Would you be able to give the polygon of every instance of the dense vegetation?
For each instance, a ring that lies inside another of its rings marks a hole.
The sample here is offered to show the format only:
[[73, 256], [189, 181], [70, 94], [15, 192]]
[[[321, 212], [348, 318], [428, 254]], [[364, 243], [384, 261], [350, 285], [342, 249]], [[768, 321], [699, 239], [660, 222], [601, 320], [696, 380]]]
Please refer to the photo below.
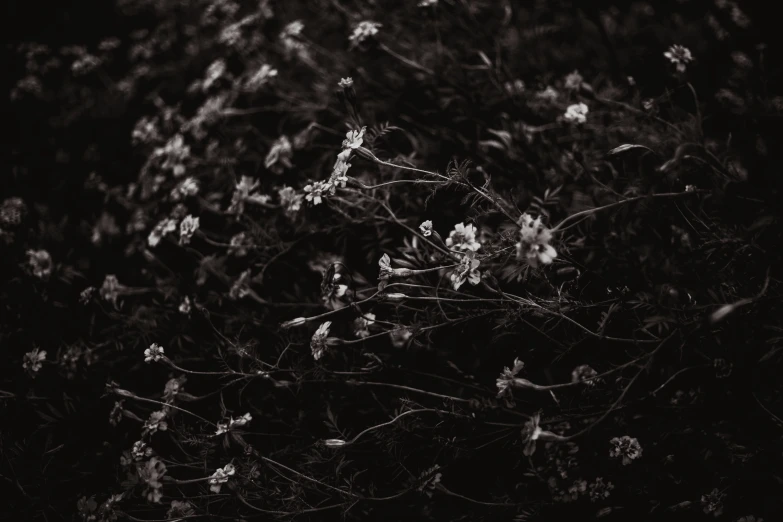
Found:
[[781, 382], [781, 194], [783, 85], [771, 20], [730, 0], [626, 3], [488, 0], [358, 1], [118, 0], [38, 12], [38, 6], [12, 2], [6, 10], [20, 41], [9, 47], [7, 166], [0, 196], [0, 341], [3, 370], [0, 386], [0, 468], [8, 520], [242, 520], [259, 519], [444, 520], [667, 519], [774, 520], [783, 512], [783, 386]]

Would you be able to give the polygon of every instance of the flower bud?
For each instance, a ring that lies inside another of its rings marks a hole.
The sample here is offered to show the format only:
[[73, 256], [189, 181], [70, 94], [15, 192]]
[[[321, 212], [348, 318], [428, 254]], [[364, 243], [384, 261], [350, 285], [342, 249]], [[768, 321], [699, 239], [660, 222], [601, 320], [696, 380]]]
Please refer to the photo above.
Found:
[[281, 328], [286, 329], [303, 325], [307, 322], [307, 318], [303, 317], [299, 317], [294, 319], [287, 321], [281, 324]]
[[339, 439], [325, 439], [324, 443], [326, 447], [335, 448], [344, 446], [348, 443], [346, 441]]
[[404, 294], [400, 293], [390, 293], [385, 295], [386, 298], [392, 301], [401, 301], [407, 298], [408, 298], [408, 296]]

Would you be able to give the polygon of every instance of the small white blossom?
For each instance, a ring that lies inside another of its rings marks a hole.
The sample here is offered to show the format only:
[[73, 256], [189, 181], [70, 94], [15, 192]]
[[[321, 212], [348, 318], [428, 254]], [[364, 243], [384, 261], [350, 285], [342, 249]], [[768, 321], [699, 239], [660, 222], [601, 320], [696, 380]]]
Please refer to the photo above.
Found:
[[199, 218], [188, 215], [182, 221], [180, 225], [180, 235], [179, 244], [184, 245], [189, 244], [193, 236], [199, 227]]
[[47, 351], [42, 351], [37, 348], [35, 348], [24, 355], [22, 365], [25, 370], [27, 370], [30, 375], [33, 375], [41, 369], [42, 363], [46, 358]]
[[598, 374], [593, 368], [588, 365], [580, 365], [575, 368], [572, 372], [572, 383], [583, 382], [589, 386], [594, 386], [599, 382], [596, 378]]
[[445, 243], [447, 247], [462, 251], [469, 250], [475, 252], [482, 246], [476, 239], [476, 234], [477, 230], [475, 226], [471, 224], [465, 225], [462, 223], [458, 223], [451, 232]]
[[215, 493], [219, 493], [223, 484], [228, 482], [229, 478], [235, 474], [235, 468], [232, 464], [228, 464], [222, 468], [218, 468], [209, 478], [210, 490]]
[[326, 342], [331, 326], [331, 321], [327, 321], [322, 323], [313, 335], [310, 342], [312, 354], [315, 360], [319, 360], [323, 355], [325, 351], [327, 343]]
[[116, 306], [116, 302], [123, 287], [118, 281], [117, 277], [113, 274], [105, 275], [105, 278], [100, 289], [100, 294], [101, 298], [112, 303]]
[[226, 70], [226, 62], [222, 59], [218, 59], [211, 64], [206, 71], [205, 78], [202, 84], [203, 90], [208, 90], [217, 80], [223, 76]]
[[149, 234], [148, 239], [148, 245], [153, 248], [159, 244], [162, 238], [177, 229], [177, 224], [176, 220], [169, 218], [165, 218], [158, 223]]
[[677, 71], [681, 73], [685, 72], [687, 65], [694, 60], [690, 50], [680, 45], [672, 45], [663, 55], [668, 58], [670, 62], [676, 66]]
[[478, 269], [480, 262], [479, 260], [475, 258], [475, 253], [472, 251], [467, 251], [462, 257], [459, 265], [455, 268], [450, 277], [454, 290], [458, 290], [466, 280], [472, 285], [477, 285], [481, 279], [481, 275]]
[[582, 124], [586, 122], [586, 116], [589, 111], [588, 107], [584, 103], [580, 103], [571, 105], [568, 107], [564, 115], [564, 117], [567, 121]]
[[292, 165], [291, 160], [293, 152], [292, 145], [287, 136], [282, 135], [273, 143], [265, 159], [264, 166], [277, 174], [282, 173], [283, 167], [291, 169]]
[[191, 302], [189, 297], [185, 296], [179, 306], [178, 311], [183, 314], [188, 315], [191, 311]]
[[168, 429], [168, 425], [165, 419], [168, 413], [164, 410], [155, 411], [151, 413], [149, 419], [145, 423], [143, 427], [143, 433], [152, 435], [158, 431], [165, 431]]
[[280, 36], [281, 39], [285, 38], [296, 37], [300, 36], [304, 28], [304, 24], [299, 20], [295, 20], [284, 27], [283, 31], [281, 31]]
[[226, 433], [232, 429], [236, 427], [242, 427], [248, 424], [252, 420], [252, 416], [248, 412], [241, 417], [235, 419], [230, 417], [228, 422], [219, 422], [217, 425], [217, 430], [215, 435], [220, 435]]
[[27, 256], [27, 264], [31, 273], [36, 277], [40, 279], [46, 279], [52, 274], [53, 263], [50, 254], [45, 250], [29, 250], [26, 252]]
[[285, 186], [277, 191], [280, 199], [280, 203], [287, 215], [292, 216], [299, 212], [301, 208], [303, 198], [303, 194], [299, 194], [291, 187]]
[[412, 336], [412, 332], [406, 328], [399, 328], [392, 330], [389, 332], [392, 344], [396, 348], [403, 348], [407, 343]]
[[245, 82], [245, 89], [249, 91], [255, 91], [260, 89], [269, 83], [271, 79], [277, 77], [279, 71], [268, 64], [264, 64]]
[[162, 170], [170, 170], [177, 177], [181, 176], [186, 172], [185, 162], [190, 156], [190, 147], [185, 145], [184, 138], [181, 134], [177, 134], [169, 140], [164, 147], [155, 149], [153, 155], [158, 157], [163, 156], [164, 160], [161, 166]]
[[343, 78], [339, 81], [338, 86], [342, 88], [349, 88], [353, 86], [353, 81], [352, 77], [345, 77], [347, 78]]
[[192, 177], [187, 177], [172, 190], [171, 196], [174, 201], [178, 201], [183, 198], [198, 195], [200, 187], [198, 180]]
[[421, 0], [418, 4], [419, 7], [428, 7], [437, 6], [438, 2], [438, 0]]
[[366, 126], [363, 126], [360, 130], [356, 131], [357, 130], [348, 131], [346, 134], [346, 138], [342, 144], [343, 149], [356, 149], [361, 146], [363, 142], [363, 138], [366, 130]]
[[234, 300], [240, 299], [246, 296], [250, 293], [250, 282], [251, 270], [247, 269], [241, 273], [237, 280], [233, 284], [229, 292], [229, 297]]
[[152, 343], [149, 348], [145, 349], [144, 356], [145, 354], [145, 362], [148, 363], [153, 361], [157, 362], [164, 357], [164, 350], [161, 346], [156, 343]]
[[369, 328], [375, 321], [376, 316], [372, 313], [366, 313], [354, 321], [354, 332], [357, 337], [362, 338], [368, 337], [370, 335]]
[[145, 497], [151, 502], [155, 503], [159, 503], [162, 497], [160, 490], [162, 487], [162, 480], [167, 472], [166, 464], [153, 457], [144, 464], [137, 464], [137, 472], [141, 481], [147, 486], [144, 492]]
[[637, 439], [629, 436], [624, 436], [622, 437], [615, 437], [610, 440], [610, 443], [614, 446], [610, 451], [610, 457], [615, 458], [621, 457], [623, 465], [628, 465], [634, 460], [640, 458], [642, 454], [642, 449]]
[[512, 382], [524, 367], [524, 362], [517, 358], [516, 357], [512, 368], [506, 367], [504, 369], [500, 376], [496, 380], [496, 387], [498, 388], [498, 392], [497, 396], [498, 398], [510, 395], [511, 384]]
[[520, 241], [516, 244], [517, 252], [517, 259], [524, 260], [533, 267], [537, 267], [539, 263], [544, 264], [550, 264], [553, 259], [557, 257], [557, 252], [549, 243], [552, 237], [551, 231], [542, 225], [540, 217], [534, 219], [529, 214], [525, 213], [519, 220], [520, 232]]
[[317, 181], [304, 187], [304, 191], [306, 194], [305, 199], [315, 205], [322, 203], [324, 195], [331, 190], [332, 186], [330, 183], [326, 182]]
[[422, 233], [423, 237], [429, 237], [430, 235], [431, 237], [433, 224], [431, 220], [426, 220], [420, 224], [419, 228]]
[[368, 38], [378, 34], [378, 29], [383, 25], [373, 21], [362, 21], [355, 25], [352, 33], [349, 38], [350, 42], [354, 45], [361, 44]]
[[135, 461], [139, 461], [143, 459], [152, 455], [152, 449], [148, 447], [144, 441], [140, 440], [134, 443], [131, 449], [131, 455]]
[[584, 82], [583, 78], [578, 71], [574, 71], [566, 76], [564, 84], [565, 88], [569, 90], [579, 90]]
[[543, 91], [539, 91], [536, 95], [541, 100], [553, 102], [559, 98], [559, 92], [551, 86], [547, 86]]

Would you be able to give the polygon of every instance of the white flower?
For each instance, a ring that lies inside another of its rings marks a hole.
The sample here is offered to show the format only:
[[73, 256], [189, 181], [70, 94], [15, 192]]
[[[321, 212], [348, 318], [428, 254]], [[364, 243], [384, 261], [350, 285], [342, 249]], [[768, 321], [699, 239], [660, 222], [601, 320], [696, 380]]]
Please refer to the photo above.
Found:
[[[345, 148], [338, 156], [333, 168], [333, 170], [328, 183], [331, 187], [331, 193], [334, 193], [334, 188], [337, 186], [345, 187], [347, 182], [347, 172], [351, 165], [347, 160], [350, 155], [352, 148]], [[361, 143], [361, 136], [359, 139], [359, 143]], [[349, 131], [348, 136], [352, 135]]]
[[572, 383], [583, 382], [590, 386], [595, 386], [599, 379], [596, 379], [597, 373], [593, 368], [588, 365], [580, 365], [575, 368], [572, 372]]
[[178, 309], [180, 313], [184, 314], [186, 315], [190, 313], [191, 309], [191, 302], [189, 298], [190, 297], [185, 296]]
[[511, 96], [524, 94], [525, 89], [525, 84], [523, 80], [519, 79], [515, 79], [514, 81], [509, 81], [504, 84], [505, 91]]
[[349, 88], [353, 86], [353, 81], [352, 77], [345, 77], [347, 78], [343, 78], [339, 81], [338, 86], [342, 88]]
[[392, 344], [396, 348], [403, 348], [412, 336], [412, 332], [406, 328], [400, 328], [392, 330], [389, 332]]
[[293, 187], [285, 186], [277, 191], [280, 199], [280, 203], [286, 213], [290, 216], [296, 214], [301, 208], [302, 201], [303, 197], [302, 194], [297, 194]]
[[547, 101], [555, 101], [559, 97], [559, 93], [551, 86], [547, 86], [544, 90], [537, 93], [536, 96], [540, 99]]
[[251, 289], [249, 285], [250, 281], [251, 271], [251, 269], [244, 270], [233, 284], [229, 292], [229, 297], [234, 300], [240, 299], [248, 295]]
[[520, 230], [520, 241], [516, 244], [517, 252], [517, 259], [524, 260], [535, 268], [539, 263], [546, 264], [550, 264], [553, 259], [557, 257], [557, 253], [553, 247], [548, 244], [552, 236], [551, 231], [543, 226], [539, 217], [534, 220], [529, 214], [525, 213], [519, 220]]
[[693, 57], [690, 50], [680, 45], [674, 45], [669, 48], [669, 50], [663, 54], [670, 62], [676, 66], [677, 71], [681, 73], [685, 71], [687, 64], [693, 61]]
[[188, 215], [182, 221], [180, 225], [180, 235], [179, 244], [182, 245], [189, 244], [194, 233], [198, 230], [199, 226], [199, 218]]
[[149, 348], [145, 349], [144, 356], [145, 354], [145, 362], [148, 363], [152, 361], [156, 362], [164, 357], [164, 350], [161, 346], [156, 343], [152, 343]]
[[419, 227], [421, 232], [423, 236], [427, 237], [431, 236], [432, 232], [432, 228], [433, 224], [431, 220], [427, 220], [423, 222], [422, 222]]
[[270, 80], [278, 75], [278, 70], [265, 63], [245, 82], [245, 89], [251, 91], [257, 90], [268, 84]]
[[152, 449], [148, 447], [144, 441], [140, 440], [134, 443], [131, 449], [131, 455], [134, 459], [138, 461], [142, 460], [146, 457], [150, 457], [152, 454]]
[[312, 184], [308, 184], [303, 188], [306, 194], [305, 199], [315, 205], [320, 204], [323, 200], [324, 194], [330, 191], [332, 187], [331, 183], [325, 182], [317, 181]]
[[151, 413], [149, 419], [144, 423], [143, 430], [145, 434], [153, 434], [158, 431], [166, 431], [168, 427], [167, 423], [165, 420], [167, 413], [165, 409], [163, 410], [155, 411]]
[[326, 347], [326, 340], [330, 330], [331, 321], [326, 321], [320, 325], [311, 338], [311, 348], [312, 354], [315, 360], [319, 360], [324, 354]]
[[281, 39], [285, 38], [289, 38], [293, 36], [300, 36], [304, 28], [303, 23], [299, 20], [295, 20], [284, 27], [283, 31], [281, 31], [280, 36]]
[[144, 492], [147, 500], [155, 503], [159, 503], [162, 497], [160, 490], [162, 487], [162, 480], [167, 472], [166, 465], [155, 457], [153, 457], [144, 464], [137, 464], [137, 472], [141, 481], [145, 483], [147, 487]]
[[362, 43], [368, 38], [377, 34], [379, 29], [383, 25], [373, 21], [362, 21], [355, 25], [352, 33], [349, 39], [352, 44], [355, 45]]
[[46, 250], [29, 250], [25, 253], [27, 254], [27, 264], [32, 274], [39, 279], [46, 279], [51, 275], [53, 264], [51, 256]]
[[42, 361], [46, 360], [46, 351], [42, 351], [37, 348], [35, 348], [24, 355], [22, 365], [24, 369], [28, 371], [31, 375], [34, 374], [40, 370], [42, 366]]
[[435, 6], [438, 4], [438, 0], [421, 0], [418, 4], [419, 7], [428, 7]]
[[228, 422], [219, 422], [217, 425], [217, 430], [215, 435], [220, 435], [226, 433], [232, 429], [236, 427], [242, 427], [248, 424], [252, 420], [252, 416], [248, 413], [247, 413], [242, 416], [236, 419], [230, 417]]
[[583, 78], [578, 71], [574, 71], [566, 76], [564, 84], [565, 88], [569, 90], [579, 90], [584, 82]]
[[615, 437], [610, 440], [610, 443], [614, 446], [610, 451], [610, 457], [614, 458], [621, 457], [623, 465], [627, 465], [631, 463], [631, 461], [641, 457], [642, 453], [642, 449], [637, 439], [629, 436], [624, 436], [622, 437]]
[[586, 122], [586, 116], [589, 110], [585, 104], [580, 102], [581, 103], [570, 105], [567, 109], [564, 118], [568, 121], [582, 124]]
[[370, 334], [368, 326], [374, 324], [376, 316], [372, 313], [366, 313], [354, 321], [354, 332], [357, 337], [362, 338], [368, 337]]
[[292, 166], [291, 160], [293, 152], [292, 145], [289, 139], [284, 135], [282, 135], [273, 143], [265, 159], [265, 167], [278, 174], [282, 173], [282, 169], [280, 166], [287, 168], [291, 168]]
[[202, 85], [203, 90], [207, 90], [221, 77], [222, 77], [226, 70], [226, 62], [222, 59], [218, 59], [211, 64], [206, 71], [205, 78]]
[[513, 368], [505, 367], [500, 376], [496, 380], [496, 385], [498, 389], [497, 397], [499, 398], [505, 396], [510, 395], [511, 384], [519, 373], [524, 367], [524, 362], [517, 358], [515, 358]]
[[475, 252], [482, 246], [476, 239], [476, 227], [471, 224], [465, 225], [462, 223], [458, 223], [454, 228], [454, 229], [446, 240], [446, 246], [462, 251], [469, 250]]
[[100, 295], [102, 299], [109, 301], [116, 305], [116, 301], [120, 294], [122, 287], [118, 281], [117, 276], [110, 274], [105, 276], [104, 281], [100, 289]]
[[171, 196], [174, 201], [178, 201], [183, 198], [197, 195], [200, 189], [198, 180], [192, 177], [187, 177], [172, 190]]
[[346, 133], [346, 138], [342, 144], [343, 149], [355, 149], [361, 146], [363, 142], [363, 137], [366, 130], [366, 126], [364, 126], [358, 131], [353, 130]]
[[168, 218], [165, 218], [158, 223], [149, 234], [148, 239], [148, 245], [153, 248], [157, 246], [163, 237], [176, 230], [177, 226], [176, 220]]
[[228, 482], [228, 479], [235, 474], [235, 468], [232, 464], [228, 464], [222, 468], [218, 468], [209, 478], [210, 490], [215, 493], [219, 493], [223, 484]]
[[458, 290], [463, 283], [467, 280], [472, 285], [477, 285], [480, 281], [481, 275], [477, 268], [480, 264], [480, 261], [475, 258], [475, 253], [472, 251], [467, 251], [460, 260], [460, 264], [455, 268], [450, 277], [454, 289]]
[[177, 134], [168, 141], [164, 147], [155, 149], [153, 156], [164, 156], [164, 161], [160, 167], [164, 170], [171, 170], [176, 177], [183, 175], [186, 169], [184, 164], [186, 159], [190, 157], [190, 147], [184, 144], [184, 138], [181, 134]]

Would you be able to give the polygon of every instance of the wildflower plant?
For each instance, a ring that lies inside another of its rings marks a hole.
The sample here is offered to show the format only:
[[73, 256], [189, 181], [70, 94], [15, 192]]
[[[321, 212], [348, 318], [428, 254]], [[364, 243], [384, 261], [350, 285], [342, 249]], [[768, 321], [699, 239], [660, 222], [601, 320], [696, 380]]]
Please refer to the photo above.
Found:
[[727, 1], [664, 7], [640, 4], [578, 10], [563, 2], [330, 2], [120, 0], [100, 9], [111, 35], [79, 30], [81, 15], [39, 43], [37, 30], [10, 51], [11, 167], [0, 208], [0, 345], [8, 375], [1, 380], [3, 476], [10, 477], [11, 508], [30, 501], [38, 519], [77, 514], [85, 520], [227, 518], [479, 520], [617, 516], [642, 520], [651, 509], [770, 520], [783, 506], [774, 489], [775, 460], [771, 433], [783, 408], [776, 369], [781, 357], [780, 156], [774, 124], [783, 106], [783, 89], [771, 40], [763, 40], [751, 8]]

